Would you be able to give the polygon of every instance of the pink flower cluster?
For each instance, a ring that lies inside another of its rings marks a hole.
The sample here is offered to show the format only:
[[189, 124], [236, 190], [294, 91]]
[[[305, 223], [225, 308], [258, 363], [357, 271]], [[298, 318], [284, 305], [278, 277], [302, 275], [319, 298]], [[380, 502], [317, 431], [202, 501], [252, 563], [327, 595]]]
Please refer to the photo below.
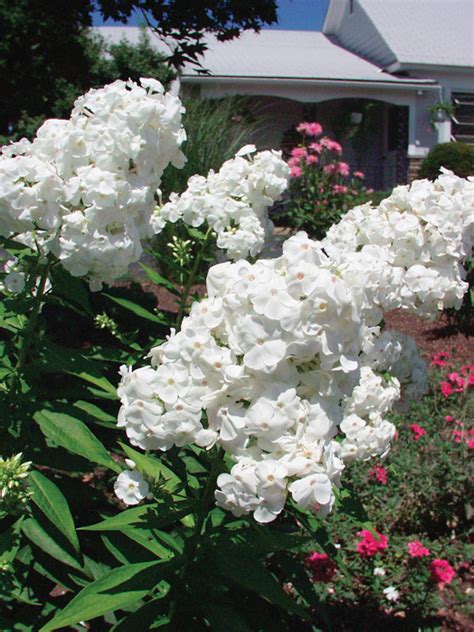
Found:
[[452, 423], [456, 425], [457, 427], [451, 430], [451, 435], [453, 440], [457, 443], [461, 443], [464, 441], [470, 449], [474, 449], [474, 428], [467, 429], [462, 421], [455, 419], [449, 415], [445, 417], [446, 422]]
[[426, 547], [419, 541], [416, 540], [408, 543], [408, 551], [409, 555], [413, 558], [418, 558], [428, 556], [430, 555], [430, 550]]
[[331, 581], [337, 569], [337, 567], [333, 561], [329, 557], [326, 553], [320, 553], [311, 551], [306, 558], [306, 564], [312, 573], [312, 582], [322, 582], [327, 583]]
[[411, 424], [409, 427], [415, 440], [419, 440], [422, 437], [427, 434], [426, 430], [421, 426], [417, 424]]
[[368, 475], [371, 480], [380, 484], [386, 485], [388, 481], [388, 473], [387, 469], [380, 465], [374, 465], [369, 471]]
[[449, 359], [450, 355], [449, 353], [445, 352], [441, 352], [434, 354], [432, 357], [431, 364], [432, 364], [441, 368], [446, 368], [447, 366], [447, 360]]
[[474, 367], [470, 364], [466, 364], [459, 369], [459, 371], [453, 371], [448, 374], [446, 380], [441, 381], [440, 386], [441, 392], [445, 397], [449, 397], [454, 394], [460, 393], [464, 393], [470, 386], [474, 386]]
[[340, 162], [331, 163], [327, 165], [323, 168], [324, 173], [331, 175], [339, 174], [343, 176], [348, 176], [350, 172], [350, 169], [348, 164], [344, 162], [340, 161]]
[[436, 558], [430, 564], [429, 569], [431, 574], [431, 578], [438, 586], [441, 590], [445, 585], [451, 583], [455, 576], [456, 576], [456, 572], [447, 560], [440, 559]]
[[315, 137], [321, 135], [323, 130], [321, 125], [316, 122], [301, 122], [296, 128], [299, 133], [309, 136]]
[[388, 537], [376, 531], [373, 533], [365, 528], [356, 534], [362, 539], [358, 543], [357, 541], [356, 549], [360, 556], [364, 558], [372, 557], [386, 549], [388, 546]]

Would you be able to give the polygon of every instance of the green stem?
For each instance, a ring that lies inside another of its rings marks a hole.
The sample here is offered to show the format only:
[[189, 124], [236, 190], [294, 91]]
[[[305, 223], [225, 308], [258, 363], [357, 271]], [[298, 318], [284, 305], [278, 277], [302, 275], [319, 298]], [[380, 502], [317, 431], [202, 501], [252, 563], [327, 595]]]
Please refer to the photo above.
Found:
[[185, 312], [188, 297], [192, 286], [194, 282], [199, 269], [200, 264], [204, 255], [207, 244], [212, 233], [212, 229], [210, 226], [206, 233], [200, 249], [194, 261], [194, 263], [185, 285], [182, 291], [180, 299], [180, 304], [176, 324], [176, 329], [179, 331]]
[[[37, 321], [39, 315], [47, 281], [51, 266], [51, 262], [48, 262], [41, 272], [39, 279], [39, 284], [35, 295], [33, 308], [26, 327], [23, 333], [22, 341], [16, 367], [16, 372], [15, 383], [18, 378], [19, 373], [22, 371], [27, 359], [29, 348], [30, 348]], [[35, 278], [34, 285], [36, 280]]]
[[209, 511], [213, 504], [213, 496], [216, 484], [217, 477], [223, 460], [222, 455], [222, 450], [218, 449], [213, 457], [211, 469], [201, 501], [199, 510], [197, 514], [193, 531], [186, 544], [185, 560], [176, 581], [174, 595], [170, 607], [168, 616], [169, 622], [169, 631], [174, 630], [179, 628], [173, 627], [173, 623], [176, 618], [178, 600], [182, 600], [183, 593], [186, 585], [186, 577], [189, 570], [195, 561], [196, 553], [200, 544], [203, 527], [209, 515]]

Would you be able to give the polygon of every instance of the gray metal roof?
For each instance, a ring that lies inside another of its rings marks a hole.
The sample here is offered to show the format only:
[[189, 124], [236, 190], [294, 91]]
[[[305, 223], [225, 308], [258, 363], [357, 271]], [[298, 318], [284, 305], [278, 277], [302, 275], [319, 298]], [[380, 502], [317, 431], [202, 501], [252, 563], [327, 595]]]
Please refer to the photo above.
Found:
[[[417, 80], [396, 77], [384, 72], [376, 65], [367, 61], [332, 42], [327, 36], [320, 32], [307, 31], [263, 30], [257, 34], [253, 32], [242, 32], [239, 38], [226, 42], [220, 42], [211, 36], [207, 37], [208, 48], [201, 61], [203, 67], [209, 70], [212, 77], [238, 78], [305, 79], [382, 82], [410, 84], [417, 83]], [[139, 27], [97, 27], [97, 31], [110, 41], [117, 42], [123, 37], [132, 42], [138, 42]], [[182, 78], [198, 76], [197, 68], [189, 64], [183, 68]], [[152, 35], [151, 39], [155, 46], [163, 48], [163, 44]], [[418, 83], [426, 83], [425, 79]], [[202, 80], [207, 80], [203, 75]]]

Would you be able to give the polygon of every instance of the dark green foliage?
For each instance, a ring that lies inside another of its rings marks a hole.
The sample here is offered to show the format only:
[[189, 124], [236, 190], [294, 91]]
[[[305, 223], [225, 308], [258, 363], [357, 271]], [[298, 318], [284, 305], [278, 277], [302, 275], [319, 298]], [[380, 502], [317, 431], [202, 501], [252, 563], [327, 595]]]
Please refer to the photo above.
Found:
[[173, 38], [178, 43], [171, 60], [176, 67], [187, 61], [198, 64], [197, 57], [207, 49], [204, 39], [204, 32], [215, 34], [219, 40], [224, 41], [238, 36], [240, 31], [249, 29], [258, 31], [266, 24], [275, 24], [277, 20], [275, 0], [195, 0], [170, 0], [166, 1], [154, 0], [98, 0], [104, 17], [124, 22], [135, 12], [141, 12], [159, 35]]
[[461, 177], [466, 177], [474, 175], [474, 146], [463, 143], [450, 142], [437, 145], [431, 149], [422, 164], [419, 174], [419, 178], [427, 178], [433, 180], [439, 176], [441, 167], [445, 167]]
[[100, 37], [90, 35], [89, 28], [92, 24], [92, 10], [99, 9], [105, 18], [112, 18], [124, 22], [140, 7], [143, 11], [143, 20], [153, 25], [156, 34], [169, 36], [176, 41], [176, 50], [170, 62], [177, 64], [190, 60], [197, 63], [197, 56], [206, 50], [203, 35], [204, 30], [214, 32], [221, 40], [237, 37], [241, 29], [259, 29], [263, 24], [276, 22], [276, 6], [274, 0], [257, 0], [251, 3], [246, 0], [207, 0], [191, 3], [186, 0], [175, 0], [171, 2], [122, 0], [71, 0], [66, 4], [52, 0], [0, 0], [0, 80], [2, 87], [0, 98], [0, 139], [2, 143], [25, 136], [31, 138], [38, 127], [46, 118], [62, 118], [67, 116], [75, 99], [91, 87], [98, 87], [117, 79], [135, 79], [144, 76], [156, 78], [166, 84], [172, 76], [169, 64], [163, 65], [164, 57], [155, 50], [144, 35], [136, 47], [124, 41], [108, 47]]

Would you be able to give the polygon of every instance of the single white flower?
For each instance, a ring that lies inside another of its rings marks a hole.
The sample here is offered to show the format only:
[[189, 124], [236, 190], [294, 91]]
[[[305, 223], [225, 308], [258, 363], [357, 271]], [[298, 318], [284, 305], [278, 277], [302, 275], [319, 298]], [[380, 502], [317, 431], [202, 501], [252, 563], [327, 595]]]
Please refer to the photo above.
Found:
[[118, 498], [128, 505], [134, 505], [138, 504], [148, 496], [149, 492], [149, 486], [140, 472], [136, 471], [125, 470], [118, 476], [114, 484], [114, 491]]
[[400, 594], [399, 590], [397, 590], [394, 586], [390, 586], [382, 590], [384, 594], [384, 595], [387, 600], [390, 601], [395, 602], [399, 600]]

